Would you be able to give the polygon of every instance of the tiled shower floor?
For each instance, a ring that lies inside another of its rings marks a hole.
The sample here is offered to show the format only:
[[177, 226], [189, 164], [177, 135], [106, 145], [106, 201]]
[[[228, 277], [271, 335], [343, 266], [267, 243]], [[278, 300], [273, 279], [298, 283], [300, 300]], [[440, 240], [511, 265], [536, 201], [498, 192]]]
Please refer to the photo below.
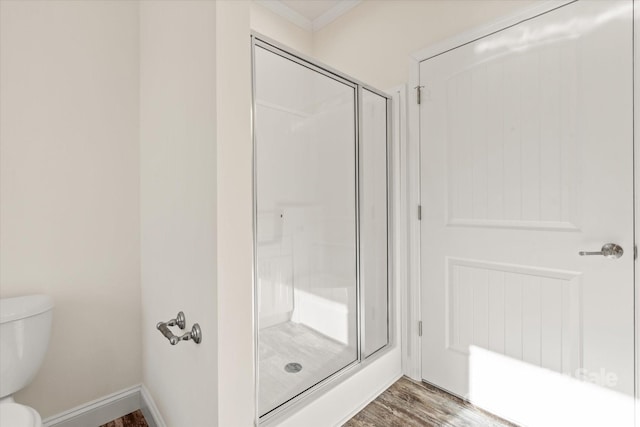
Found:
[[[303, 325], [291, 322], [286, 322], [260, 330], [259, 355], [259, 406], [260, 414], [264, 414], [294, 396], [300, 393], [357, 359], [355, 349], [347, 346], [321, 334]], [[292, 362], [302, 364], [302, 369], [296, 373], [290, 373], [285, 370], [285, 366]]]

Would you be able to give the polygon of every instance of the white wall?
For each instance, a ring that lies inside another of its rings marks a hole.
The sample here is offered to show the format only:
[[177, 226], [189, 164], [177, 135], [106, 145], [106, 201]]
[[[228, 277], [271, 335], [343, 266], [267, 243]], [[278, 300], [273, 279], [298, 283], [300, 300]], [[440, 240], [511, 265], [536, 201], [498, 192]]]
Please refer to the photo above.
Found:
[[313, 52], [313, 33], [303, 29], [278, 15], [255, 1], [250, 1], [250, 26], [252, 30], [286, 45], [303, 54], [311, 56]]
[[117, 1], [4, 1], [0, 1], [0, 298], [32, 293], [45, 293], [53, 296], [55, 303], [52, 338], [44, 364], [33, 383], [15, 396], [17, 401], [32, 405], [45, 417], [136, 384], [141, 381], [140, 334], [138, 142], [138, 9], [136, 3]]
[[251, 66], [249, 26], [249, 2], [233, 0], [216, 0], [217, 106], [217, 185], [218, 207], [217, 219], [218, 269], [218, 344], [219, 348], [218, 369], [219, 426], [252, 426], [255, 410], [253, 355], [254, 349], [253, 320], [253, 293], [252, 174], [251, 103]]
[[533, 0], [458, 0], [454, 1], [428, 0], [417, 1], [413, 0], [366, 0], [345, 14], [313, 35], [313, 55], [320, 60], [377, 88], [386, 89], [407, 82], [409, 74], [408, 59], [410, 54], [431, 44], [533, 4]]
[[[250, 94], [249, 1], [43, 2], [1, 1], [1, 197], [1, 297], [33, 292], [51, 293], [57, 302], [51, 350], [37, 379], [16, 398], [37, 408], [46, 417], [144, 381], [168, 425], [251, 425], [253, 417], [253, 377]], [[200, 322], [204, 341], [198, 346], [190, 342], [171, 347], [155, 328], [156, 322], [174, 317], [178, 310], [185, 310], [188, 326]]]
[[[216, 224], [217, 212], [216, 97], [217, 93], [216, 82], [216, 2], [195, 0], [191, 1], [140, 1], [140, 124], [141, 188], [141, 240], [143, 368], [143, 380], [168, 426], [197, 426], [214, 425], [218, 416], [217, 329], [217, 271]], [[182, 342], [173, 347], [156, 329], [155, 323], [173, 318], [180, 309], [185, 312], [188, 331], [195, 322], [200, 324], [203, 336], [202, 343]]]

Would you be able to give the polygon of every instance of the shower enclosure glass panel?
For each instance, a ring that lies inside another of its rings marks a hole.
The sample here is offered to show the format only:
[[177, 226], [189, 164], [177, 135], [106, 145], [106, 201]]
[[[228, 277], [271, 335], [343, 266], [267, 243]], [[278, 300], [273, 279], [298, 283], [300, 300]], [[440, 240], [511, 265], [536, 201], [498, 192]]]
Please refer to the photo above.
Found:
[[388, 246], [388, 226], [387, 193], [388, 172], [387, 163], [387, 99], [367, 89], [362, 90], [361, 128], [359, 149], [360, 197], [360, 263], [363, 323], [363, 357], [367, 357], [387, 345], [389, 340]]
[[264, 415], [345, 367], [358, 360], [357, 313], [357, 239], [356, 154], [357, 150], [356, 115], [356, 86], [338, 77], [293, 60], [284, 53], [276, 53], [257, 45], [254, 49], [255, 114], [256, 269], [258, 313], [258, 359], [259, 416]]

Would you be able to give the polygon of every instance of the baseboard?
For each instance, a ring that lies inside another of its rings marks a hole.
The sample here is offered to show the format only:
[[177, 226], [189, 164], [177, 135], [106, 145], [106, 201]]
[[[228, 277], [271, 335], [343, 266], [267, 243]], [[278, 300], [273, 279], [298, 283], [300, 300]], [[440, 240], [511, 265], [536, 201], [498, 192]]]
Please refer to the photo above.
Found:
[[141, 410], [149, 426], [150, 427], [167, 427], [150, 393], [147, 388], [142, 384], [140, 388], [141, 396]]
[[371, 394], [359, 405], [347, 416], [337, 425], [343, 425], [352, 418], [369, 404], [373, 401], [379, 396], [388, 388], [401, 378], [403, 376], [401, 372], [400, 374], [395, 375], [388, 381], [382, 386]]
[[[76, 407], [69, 410], [43, 420], [43, 427], [96, 427], [140, 409], [150, 427], [167, 427], [148, 389], [143, 385], [136, 385]], [[344, 424], [375, 399], [403, 375], [398, 373], [367, 397], [348, 414], [339, 425]]]
[[99, 426], [122, 416], [140, 409], [141, 404], [140, 389], [140, 385], [136, 385], [76, 407], [62, 413], [43, 420], [43, 427], [82, 427]]
[[43, 420], [43, 427], [98, 427], [108, 422], [140, 409], [144, 415], [149, 427], [166, 427], [155, 404], [148, 391], [144, 385], [136, 385], [76, 407]]

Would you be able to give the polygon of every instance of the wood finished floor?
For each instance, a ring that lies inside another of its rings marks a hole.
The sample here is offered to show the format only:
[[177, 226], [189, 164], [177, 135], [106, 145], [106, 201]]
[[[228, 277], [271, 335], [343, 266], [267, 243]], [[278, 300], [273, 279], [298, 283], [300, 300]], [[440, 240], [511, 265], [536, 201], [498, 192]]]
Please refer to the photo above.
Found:
[[412, 427], [416, 426], [451, 427], [483, 426], [498, 427], [517, 427], [516, 425], [492, 415], [458, 398], [432, 386], [414, 381], [406, 377], [402, 377], [344, 425], [343, 427]]
[[137, 410], [138, 411], [133, 412], [115, 420], [109, 422], [99, 427], [149, 427], [141, 411]]
[[[432, 386], [403, 377], [395, 383], [346, 423], [343, 427], [474, 427], [478, 426], [499, 427], [517, 427], [516, 425], [492, 415], [458, 398]], [[140, 409], [99, 427], [149, 427], [142, 413]]]

